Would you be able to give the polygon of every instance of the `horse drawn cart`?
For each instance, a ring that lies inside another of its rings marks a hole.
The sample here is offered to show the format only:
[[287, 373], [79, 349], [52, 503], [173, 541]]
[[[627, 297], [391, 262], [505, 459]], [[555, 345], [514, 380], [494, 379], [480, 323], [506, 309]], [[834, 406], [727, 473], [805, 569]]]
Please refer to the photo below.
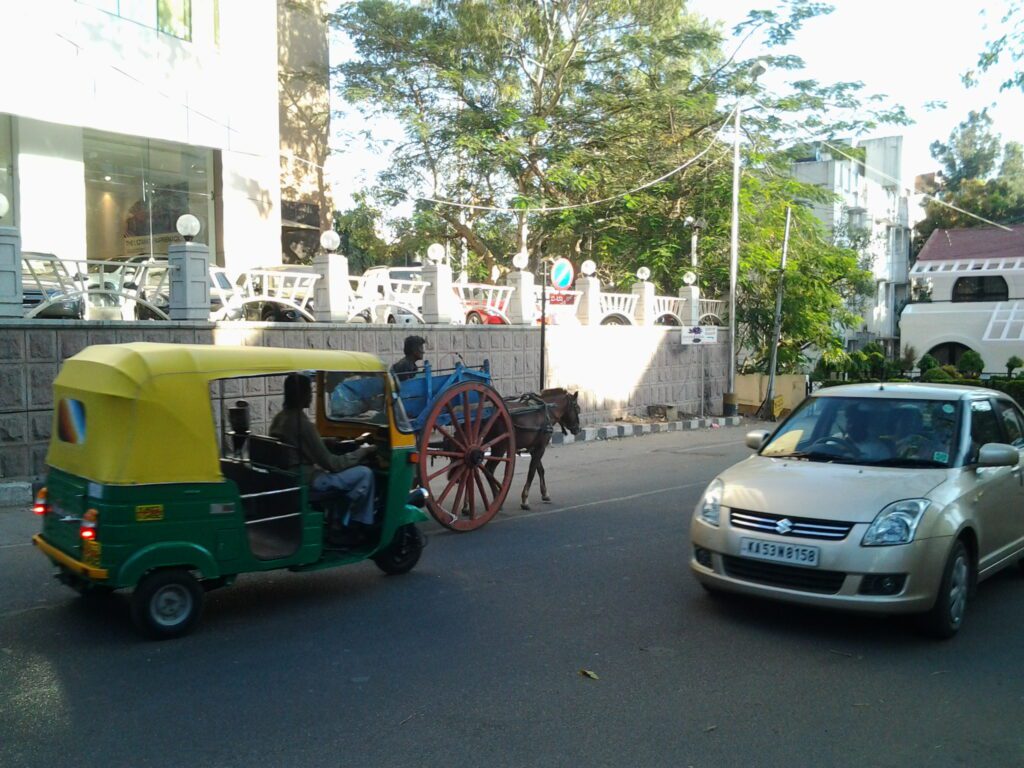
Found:
[[420, 484], [429, 491], [428, 510], [443, 527], [462, 532], [478, 529], [492, 519], [501, 507], [509, 491], [515, 468], [516, 448], [513, 421], [508, 406], [492, 385], [489, 364], [486, 360], [481, 367], [475, 368], [459, 363], [451, 370], [435, 370], [426, 362], [422, 373], [400, 383], [400, 399], [418, 437], [418, 471]]

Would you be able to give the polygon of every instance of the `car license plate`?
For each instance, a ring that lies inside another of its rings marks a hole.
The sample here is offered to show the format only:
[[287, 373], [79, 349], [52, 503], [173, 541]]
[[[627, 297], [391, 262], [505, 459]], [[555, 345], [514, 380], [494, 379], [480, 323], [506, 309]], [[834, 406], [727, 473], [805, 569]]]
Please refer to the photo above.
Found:
[[793, 545], [743, 537], [740, 541], [740, 554], [745, 557], [784, 563], [806, 567], [817, 567], [819, 563], [819, 549], [815, 547]]

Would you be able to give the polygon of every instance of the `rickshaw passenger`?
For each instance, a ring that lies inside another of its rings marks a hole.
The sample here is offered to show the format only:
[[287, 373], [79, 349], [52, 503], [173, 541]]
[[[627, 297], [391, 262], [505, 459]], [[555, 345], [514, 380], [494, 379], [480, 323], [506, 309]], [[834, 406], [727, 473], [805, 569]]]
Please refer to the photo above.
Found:
[[322, 493], [335, 490], [343, 493], [349, 502], [349, 528], [357, 533], [361, 527], [373, 525], [375, 484], [373, 472], [369, 467], [360, 465], [362, 460], [374, 453], [374, 446], [367, 445], [343, 455], [336, 455], [328, 451], [315, 427], [305, 414], [312, 401], [312, 386], [310, 378], [293, 372], [287, 376], [284, 383], [284, 408], [274, 417], [269, 431], [271, 436], [295, 447], [300, 455], [302, 477], [316, 491]]

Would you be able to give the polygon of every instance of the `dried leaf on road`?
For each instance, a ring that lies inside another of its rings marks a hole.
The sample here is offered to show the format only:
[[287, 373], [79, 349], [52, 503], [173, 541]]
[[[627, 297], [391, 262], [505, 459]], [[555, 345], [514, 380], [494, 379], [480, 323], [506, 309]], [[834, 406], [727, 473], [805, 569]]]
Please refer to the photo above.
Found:
[[585, 669], [581, 669], [579, 672], [580, 675], [594, 680], [598, 680], [600, 679], [598, 675], [592, 671]]
[[717, 729], [718, 725], [710, 725], [704, 729], [704, 732], [707, 733], [711, 732]]

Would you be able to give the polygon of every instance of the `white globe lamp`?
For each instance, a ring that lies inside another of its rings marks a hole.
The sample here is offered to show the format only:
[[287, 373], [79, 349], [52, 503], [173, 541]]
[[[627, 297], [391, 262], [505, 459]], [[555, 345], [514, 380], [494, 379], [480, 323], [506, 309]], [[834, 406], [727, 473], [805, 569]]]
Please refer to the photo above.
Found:
[[593, 276], [596, 271], [596, 263], [592, 260], [589, 259], [584, 261], [581, 265], [580, 269], [583, 274], [588, 277]]
[[194, 214], [184, 214], [177, 219], [176, 224], [177, 231], [186, 242], [190, 242], [199, 234], [201, 227], [200, 221]]
[[516, 269], [521, 271], [525, 269], [528, 264], [528, 254], [524, 252], [518, 252], [513, 256], [512, 261], [513, 265]]
[[428, 260], [435, 264], [439, 264], [444, 258], [445, 252], [444, 246], [438, 243], [432, 243], [427, 250], [427, 256]]
[[687, 271], [683, 276], [683, 281], [685, 285], [690, 286], [694, 284], [697, 279], [697, 275], [691, 271]]
[[321, 246], [325, 251], [332, 252], [337, 250], [341, 242], [339, 234], [333, 230], [326, 230], [321, 233], [319, 240]]
[[641, 281], [646, 281], [650, 278], [651, 274], [650, 269], [645, 266], [638, 269], [636, 273], [637, 278]]

